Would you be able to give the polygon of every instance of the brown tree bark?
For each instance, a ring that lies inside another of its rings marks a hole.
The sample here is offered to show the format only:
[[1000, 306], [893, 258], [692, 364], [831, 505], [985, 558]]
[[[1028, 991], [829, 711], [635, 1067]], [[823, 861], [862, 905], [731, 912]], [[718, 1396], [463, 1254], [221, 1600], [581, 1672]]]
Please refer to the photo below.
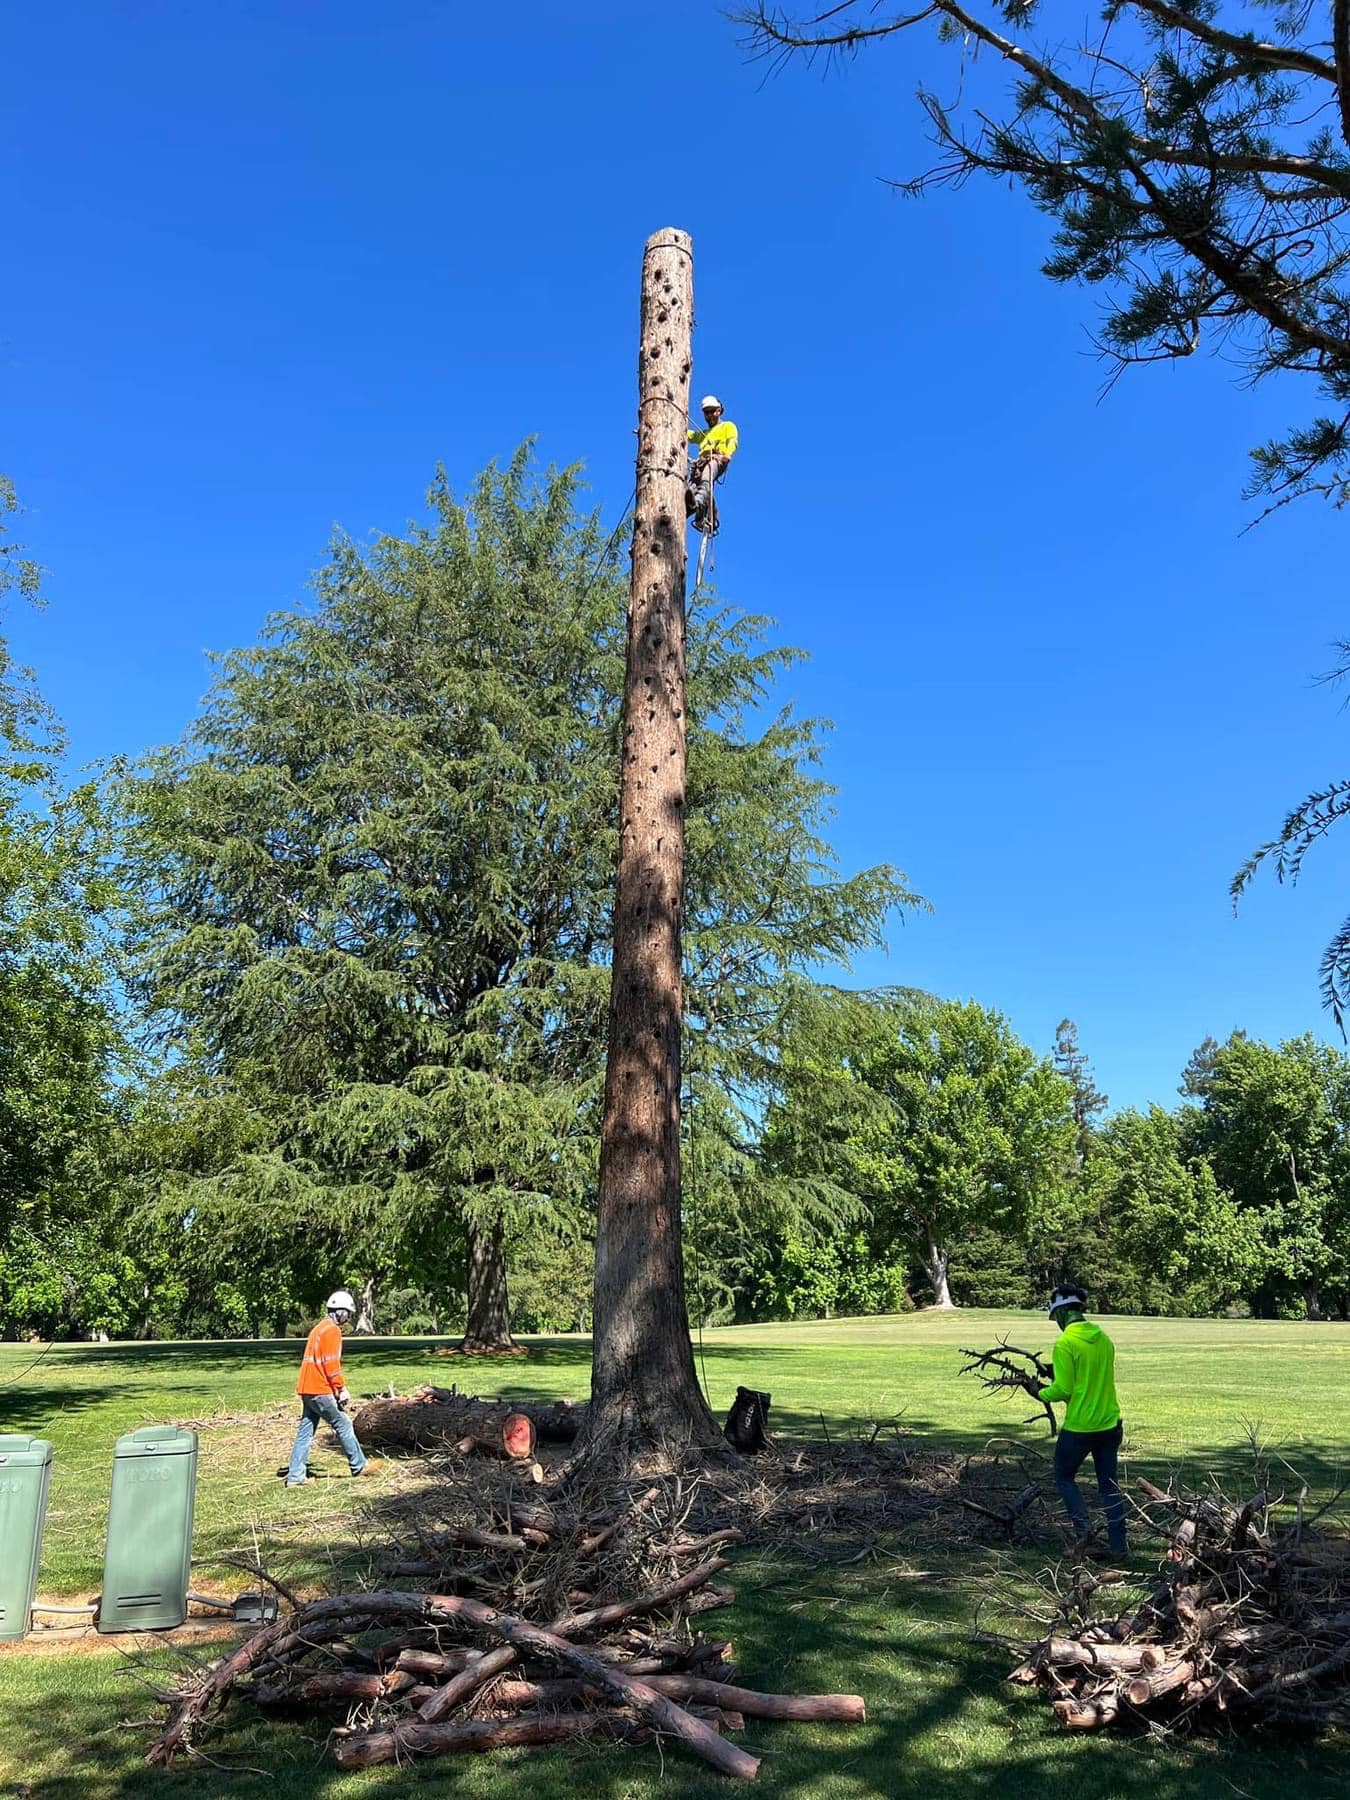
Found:
[[646, 1728], [637, 1720], [615, 1711], [572, 1714], [555, 1713], [519, 1715], [514, 1718], [463, 1720], [447, 1724], [407, 1722], [390, 1730], [358, 1733], [337, 1743], [333, 1758], [341, 1770], [362, 1769], [419, 1755], [478, 1752], [556, 1744], [598, 1737], [636, 1738], [646, 1735]]
[[684, 502], [693, 302], [692, 247], [688, 234], [667, 228], [647, 240], [641, 289], [637, 476], [624, 700], [619, 849], [613, 937], [611, 1005], [599, 1181], [590, 1444], [616, 1444], [629, 1457], [693, 1441], [712, 1446], [719, 1437], [696, 1381], [683, 1277], [679, 1138], [681, 1059], [681, 935], [684, 879], [686, 522]]
[[754, 1779], [759, 1760], [722, 1740], [703, 1723], [640, 1679], [627, 1675], [620, 1667], [602, 1662], [591, 1649], [573, 1644], [567, 1638], [463, 1596], [428, 1596], [428, 1605], [453, 1620], [462, 1620], [491, 1633], [520, 1655], [531, 1655], [563, 1664], [615, 1703], [627, 1707], [651, 1728], [678, 1739], [721, 1773], [744, 1779]]
[[511, 1331], [503, 1221], [498, 1217], [485, 1229], [471, 1220], [466, 1221], [467, 1249], [467, 1325], [461, 1348], [470, 1354], [510, 1351], [515, 1349]]
[[571, 1416], [582, 1411], [557, 1404], [542, 1406], [509, 1402], [492, 1402], [447, 1394], [443, 1400], [418, 1395], [363, 1402], [356, 1417], [358, 1433], [366, 1447], [413, 1450], [452, 1446], [467, 1436], [498, 1444], [520, 1455], [518, 1429], [503, 1436], [509, 1421], [523, 1414], [535, 1428], [538, 1436], [548, 1441], [567, 1442], [578, 1436], [581, 1419]]

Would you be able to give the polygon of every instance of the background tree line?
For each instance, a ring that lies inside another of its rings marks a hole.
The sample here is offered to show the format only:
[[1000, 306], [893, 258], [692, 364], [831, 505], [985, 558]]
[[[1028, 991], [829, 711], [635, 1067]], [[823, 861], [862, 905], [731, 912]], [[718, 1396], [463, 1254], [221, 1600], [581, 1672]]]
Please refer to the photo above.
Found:
[[[74, 788], [63, 781], [61, 732], [26, 675], [0, 657], [0, 1328], [6, 1336], [266, 1334], [293, 1328], [337, 1278], [361, 1291], [367, 1328], [460, 1331], [477, 1347], [509, 1345], [512, 1331], [586, 1328], [607, 989], [624, 596], [597, 518], [581, 510], [575, 471], [535, 471], [525, 449], [458, 501], [438, 478], [427, 523], [364, 548], [335, 539], [306, 609], [276, 616], [259, 645], [224, 656], [201, 714], [180, 742]], [[1074, 1274], [1111, 1310], [1344, 1316], [1350, 1303], [1350, 1060], [1315, 1041], [1202, 1045], [1184, 1074], [1181, 1106], [1109, 1116], [1069, 1022], [1043, 1055], [977, 1002], [827, 986], [817, 972], [881, 942], [888, 919], [919, 901], [893, 868], [840, 872], [828, 840], [831, 791], [816, 772], [825, 727], [778, 706], [773, 688], [798, 654], [766, 642], [767, 622], [709, 604], [691, 614], [687, 933], [686, 1239], [691, 1303], [708, 1321], [891, 1310], [919, 1303], [1029, 1305], [1059, 1276]], [[0, 536], [0, 579], [13, 594], [37, 594], [38, 571]]]

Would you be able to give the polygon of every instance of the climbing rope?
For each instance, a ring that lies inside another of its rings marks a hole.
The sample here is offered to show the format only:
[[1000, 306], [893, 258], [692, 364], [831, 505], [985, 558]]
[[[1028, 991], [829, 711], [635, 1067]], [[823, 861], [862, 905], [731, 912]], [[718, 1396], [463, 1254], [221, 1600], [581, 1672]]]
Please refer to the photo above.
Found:
[[710, 555], [710, 547], [720, 528], [720, 524], [715, 496], [715, 479], [710, 468], [707, 473], [702, 525], [695, 523], [700, 535], [700, 545], [696, 568], [694, 587], [695, 594], [703, 586], [706, 565], [709, 573], [714, 565]]
[[620, 535], [627, 525], [636, 499], [637, 489], [636, 484], [615, 527], [595, 563], [588, 579], [580, 592], [573, 610], [573, 624], [579, 619], [582, 607], [596, 584]]
[[15, 1374], [7, 1377], [4, 1381], [0, 1383], [0, 1387], [6, 1387], [14, 1384], [40, 1365], [56, 1346], [54, 1340], [47, 1344], [41, 1352]]
[[687, 1122], [689, 1161], [687, 1186], [690, 1212], [690, 1240], [693, 1253], [695, 1286], [698, 1300], [697, 1337], [700, 1378], [705, 1403], [711, 1411], [704, 1351], [704, 1329], [706, 1310], [703, 1281], [701, 1218], [698, 1201], [694, 1129], [693, 1072], [691, 1065], [689, 1084], [686, 1089], [684, 1112]]

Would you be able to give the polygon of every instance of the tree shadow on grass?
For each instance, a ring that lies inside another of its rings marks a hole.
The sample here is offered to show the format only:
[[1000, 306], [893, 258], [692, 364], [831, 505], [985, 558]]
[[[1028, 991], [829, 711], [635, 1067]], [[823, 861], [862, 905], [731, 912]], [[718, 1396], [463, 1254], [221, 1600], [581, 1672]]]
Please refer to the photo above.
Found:
[[57, 1414], [75, 1414], [112, 1402], [134, 1401], [139, 1398], [163, 1403], [163, 1390], [153, 1383], [137, 1382], [76, 1384], [72, 1382], [59, 1383], [50, 1381], [0, 1390], [0, 1433], [42, 1435], [44, 1426]]

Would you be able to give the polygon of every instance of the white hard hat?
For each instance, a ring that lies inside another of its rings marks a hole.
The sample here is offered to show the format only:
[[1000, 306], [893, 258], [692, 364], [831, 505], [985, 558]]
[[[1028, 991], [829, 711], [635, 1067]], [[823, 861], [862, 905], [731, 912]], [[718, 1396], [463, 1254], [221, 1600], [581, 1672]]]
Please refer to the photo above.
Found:
[[1057, 1288], [1051, 1297], [1047, 1311], [1051, 1318], [1057, 1311], [1065, 1309], [1084, 1310], [1087, 1301], [1081, 1290], [1074, 1286]]
[[722, 404], [716, 395], [705, 395], [700, 402], [700, 409], [704, 411], [711, 409], [722, 410]]
[[326, 1311], [330, 1312], [339, 1311], [356, 1312], [356, 1303], [349, 1290], [341, 1289], [331, 1294], [326, 1303]]

